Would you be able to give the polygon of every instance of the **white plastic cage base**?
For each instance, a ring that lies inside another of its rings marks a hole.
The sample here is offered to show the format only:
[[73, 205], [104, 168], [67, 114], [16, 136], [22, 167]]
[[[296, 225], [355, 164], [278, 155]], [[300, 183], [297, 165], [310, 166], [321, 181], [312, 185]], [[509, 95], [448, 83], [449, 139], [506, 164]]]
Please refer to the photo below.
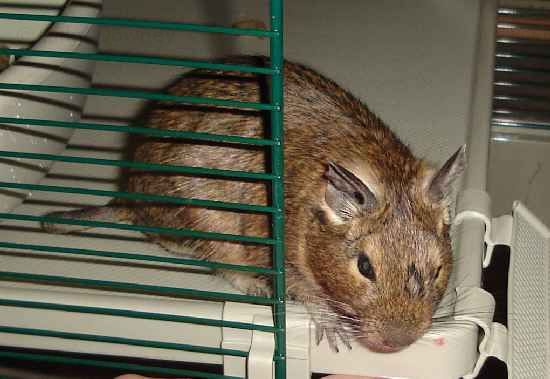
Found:
[[[494, 300], [490, 294], [477, 287], [456, 288], [456, 297], [443, 300], [457, 302], [454, 311], [447, 321], [451, 325], [441, 330], [438, 336], [426, 337], [397, 354], [376, 354], [354, 344], [351, 351], [344, 350], [337, 354], [331, 352], [326, 342], [315, 345], [313, 326], [302, 306], [289, 306], [287, 318], [288, 377], [294, 379], [309, 379], [311, 372], [334, 373], [409, 378], [475, 378], [487, 357], [494, 356], [508, 363], [510, 378], [550, 378], [548, 363], [550, 348], [548, 328], [550, 317], [549, 297], [550, 293], [550, 230], [535, 217], [525, 206], [518, 202], [514, 206], [511, 228], [507, 222], [492, 223], [491, 230], [510, 241], [511, 251], [508, 300], [508, 330], [500, 324], [493, 322]], [[4, 324], [23, 328], [28, 327], [79, 333], [86, 333], [183, 343], [192, 343], [199, 341], [206, 346], [250, 351], [249, 359], [192, 353], [173, 350], [151, 349], [94, 342], [81, 342], [43, 337], [0, 334], [2, 342], [10, 346], [47, 349], [75, 352], [153, 358], [177, 361], [189, 361], [224, 365], [224, 374], [261, 379], [270, 377], [274, 344], [273, 335], [264, 332], [193, 325], [182, 323], [126, 318], [49, 310], [21, 309], [10, 307], [0, 307]], [[0, 287], [3, 299], [47, 302], [199, 317], [265, 324], [271, 323], [271, 311], [269, 307], [237, 303], [223, 303], [159, 298], [142, 295], [115, 295], [111, 293], [90, 290], [52, 291], [39, 286], [18, 284]], [[194, 281], [208, 281], [211, 288], [219, 288], [224, 282], [211, 279], [210, 275], [196, 274]], [[478, 353], [468, 347], [476, 344], [479, 335], [479, 329], [483, 331]], [[476, 217], [474, 212], [468, 217]]]
[[[18, 41], [32, 43], [32, 49], [39, 51], [63, 51], [77, 53], [95, 53], [97, 49], [98, 34], [99, 30], [98, 25], [57, 22], [53, 23], [12, 20], [0, 20], [0, 40], [13, 38]], [[0, 73], [0, 84], [24, 84], [49, 85], [88, 88], [90, 84], [96, 62], [78, 59], [25, 56], [17, 59], [8, 67]], [[21, 119], [43, 119], [67, 122], [79, 121], [86, 99], [85, 95], [79, 94], [13, 90], [0, 90], [0, 116]], [[75, 129], [26, 124], [11, 124], [5, 123], [0, 126], [0, 150], [49, 154], [58, 154], [63, 152]], [[11, 158], [4, 158], [0, 159], [0, 177], [4, 181], [16, 183], [37, 184], [43, 179], [54, 162], [46, 160]], [[57, 0], [35, 2], [31, 1], [25, 6], [24, 1], [0, 1], [0, 12], [13, 13], [23, 13], [56, 14], [65, 2]], [[68, 17], [98, 17], [102, 4], [102, 0], [88, 0], [84, 1], [67, 1], [60, 16]], [[3, 188], [0, 192], [0, 212], [9, 212], [22, 203], [29, 191]], [[41, 3], [48, 11], [35, 7]], [[18, 47], [11, 43], [1, 47]]]
[[[242, 350], [250, 353], [248, 360], [244, 358], [203, 354], [154, 348], [147, 348], [108, 343], [69, 340], [57, 338], [0, 333], [1, 344], [23, 348], [33, 348], [60, 351], [215, 364], [224, 364], [224, 374], [249, 378], [268, 379], [274, 351], [274, 341], [272, 333], [124, 317], [49, 310], [24, 309], [2, 306], [0, 310], [4, 325], [22, 328], [30, 328], [176, 343], [199, 344], [203, 346]], [[477, 358], [474, 349], [464, 349], [469, 346], [475, 346], [478, 336], [478, 325], [490, 324], [494, 307], [493, 298], [480, 288], [458, 288], [456, 315], [447, 320], [449, 326], [442, 328], [438, 335], [424, 338], [397, 354], [381, 354], [371, 352], [355, 343], [352, 350], [343, 349], [339, 354], [330, 350], [326, 341], [316, 346], [313, 327], [303, 307], [289, 305], [287, 319], [287, 351], [288, 379], [309, 379], [312, 372], [415, 378], [456, 378], [469, 371], [472, 364]], [[225, 303], [155, 298], [148, 296], [81, 293], [56, 291], [34, 288], [0, 287], [2, 299], [57, 303], [72, 305], [118, 309], [174, 315], [201, 317], [231, 321], [250, 322], [269, 325], [272, 319], [270, 307], [238, 303]], [[477, 309], [482, 317], [466, 315], [467, 309]], [[431, 357], [428, 365], [425, 361], [425, 357]]]

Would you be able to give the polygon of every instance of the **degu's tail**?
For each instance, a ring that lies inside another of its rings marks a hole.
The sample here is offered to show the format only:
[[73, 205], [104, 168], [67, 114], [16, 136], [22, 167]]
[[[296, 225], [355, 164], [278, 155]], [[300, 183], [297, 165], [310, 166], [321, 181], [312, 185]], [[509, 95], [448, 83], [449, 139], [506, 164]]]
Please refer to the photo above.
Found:
[[[112, 203], [105, 206], [88, 207], [70, 211], [61, 211], [49, 213], [44, 216], [53, 220], [43, 221], [41, 225], [43, 230], [51, 233], [60, 234], [65, 234], [73, 232], [78, 232], [97, 227], [89, 222], [129, 223], [133, 223], [133, 213], [130, 208], [122, 205], [116, 205]], [[82, 221], [82, 224], [64, 224], [62, 219]]]

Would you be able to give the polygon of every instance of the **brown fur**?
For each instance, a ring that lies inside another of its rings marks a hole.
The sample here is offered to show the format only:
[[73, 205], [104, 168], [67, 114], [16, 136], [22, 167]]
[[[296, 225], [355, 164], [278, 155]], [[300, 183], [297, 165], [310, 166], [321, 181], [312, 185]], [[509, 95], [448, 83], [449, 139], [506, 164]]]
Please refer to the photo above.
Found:
[[[0, 72], [9, 67], [10, 63], [10, 56], [6, 55], [0, 55]], [[0, 48], [5, 48], [7, 47], [1, 44], [0, 43]]]
[[[433, 197], [435, 172], [424, 162], [414, 157], [410, 150], [362, 103], [329, 79], [300, 64], [285, 62], [285, 181], [287, 290], [289, 297], [345, 317], [329, 322], [317, 319], [330, 338], [331, 330], [343, 336], [347, 317], [354, 319], [346, 325], [368, 347], [377, 351], [393, 351], [408, 345], [422, 335], [430, 325], [432, 315], [445, 290], [451, 270], [452, 258], [448, 229], [446, 192], [439, 198]], [[172, 206], [142, 202], [110, 208], [119, 214], [118, 219], [140, 224], [259, 236], [269, 236], [269, 218], [260, 214], [231, 212], [193, 207]], [[136, 161], [250, 171], [263, 171], [268, 161], [265, 150], [243, 146], [143, 138], [137, 145], [134, 156]], [[194, 177], [185, 175], [133, 171], [129, 176], [128, 191], [257, 204], [268, 204], [268, 188], [264, 183]], [[148, 127], [203, 132], [265, 138], [265, 114], [261, 112], [161, 103], [153, 106], [147, 117]], [[206, 70], [193, 70], [168, 90], [171, 94], [266, 102], [266, 81], [259, 75]], [[324, 199], [327, 186], [325, 175], [328, 162], [334, 162], [346, 168], [362, 180], [375, 195], [378, 206], [376, 211], [359, 214], [347, 221], [338, 220]], [[172, 252], [228, 263], [268, 266], [272, 263], [269, 248], [238, 243], [200, 240], [191, 242], [179, 237], [151, 235], [151, 239]], [[243, 291], [255, 294], [271, 294], [268, 278], [224, 271], [225, 276]], [[357, 269], [357, 254], [367, 254], [376, 273], [376, 281], [367, 280]], [[437, 183], [443, 189], [447, 177], [444, 171]], [[72, 212], [68, 217], [83, 218], [87, 216]], [[439, 278], [434, 278], [440, 266]]]

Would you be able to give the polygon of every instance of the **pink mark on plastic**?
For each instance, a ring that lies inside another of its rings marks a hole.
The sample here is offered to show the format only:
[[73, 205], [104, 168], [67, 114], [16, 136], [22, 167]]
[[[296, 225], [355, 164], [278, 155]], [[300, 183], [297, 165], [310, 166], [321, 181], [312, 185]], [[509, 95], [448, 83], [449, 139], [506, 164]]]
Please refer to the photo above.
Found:
[[443, 337], [439, 337], [435, 339], [434, 342], [435, 345], [441, 347], [445, 345], [445, 338]]

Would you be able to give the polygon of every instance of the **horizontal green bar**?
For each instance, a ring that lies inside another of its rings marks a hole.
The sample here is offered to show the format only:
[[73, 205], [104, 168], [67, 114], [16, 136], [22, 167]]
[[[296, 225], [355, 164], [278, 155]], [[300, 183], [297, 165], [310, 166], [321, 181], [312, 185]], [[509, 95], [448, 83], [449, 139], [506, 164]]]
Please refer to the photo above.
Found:
[[274, 180], [274, 176], [266, 173], [226, 170], [189, 166], [160, 164], [119, 160], [93, 158], [74, 156], [66, 156], [47, 154], [11, 151], [0, 150], [0, 157], [31, 159], [58, 161], [72, 163], [76, 163], [131, 168], [140, 170], [153, 171], [170, 172], [197, 175], [208, 175], [229, 178], [264, 180]]
[[257, 67], [249, 65], [225, 64], [202, 61], [154, 57], [139, 55], [106, 54], [56, 51], [45, 51], [30, 49], [20, 49], [0, 48], [0, 55], [27, 56], [64, 58], [113, 62], [122, 62], [144, 64], [178, 66], [194, 68], [202, 68], [226, 71], [235, 71], [271, 75], [275, 74], [275, 70], [265, 67]]
[[86, 249], [63, 247], [44, 245], [25, 244], [6, 242], [0, 242], [0, 248], [13, 249], [20, 249], [55, 253], [79, 255], [103, 257], [121, 259], [136, 260], [150, 262], [166, 263], [190, 266], [205, 267], [215, 269], [222, 269], [247, 272], [254, 272], [269, 275], [277, 275], [276, 271], [272, 269], [262, 267], [228, 264], [195, 259], [166, 257], [134, 253], [127, 253], [108, 251]]
[[24, 125], [32, 125], [64, 128], [107, 131], [146, 135], [165, 138], [181, 138], [193, 140], [234, 143], [253, 145], [269, 146], [275, 143], [268, 139], [255, 138], [216, 134], [175, 130], [170, 130], [154, 128], [133, 126], [110, 124], [71, 122], [43, 119], [20, 118], [8, 117], [0, 117], [0, 123]]
[[13, 272], [0, 271], [0, 280], [15, 281], [49, 282], [55, 284], [60, 283], [85, 286], [86, 287], [96, 287], [100, 288], [154, 293], [166, 295], [173, 295], [186, 297], [199, 298], [205, 300], [217, 300], [243, 302], [266, 305], [274, 304], [276, 300], [264, 297], [247, 295], [198, 290], [182, 288], [162, 286], [149, 285], [101, 280], [85, 279], [70, 277], [50, 275], [21, 273]]
[[0, 188], [21, 189], [37, 191], [60, 193], [80, 194], [107, 197], [114, 197], [135, 200], [150, 201], [182, 205], [196, 206], [210, 208], [236, 210], [252, 212], [271, 213], [275, 212], [274, 208], [266, 206], [209, 200], [205, 200], [152, 194], [116, 191], [112, 191], [74, 187], [62, 186], [56, 186], [36, 184], [31, 184], [4, 182], [0, 181]]
[[500, 15], [514, 16], [518, 16], [523, 17], [523, 16], [532, 17], [536, 17], [538, 16], [545, 17], [550, 15], [550, 11], [541, 9], [529, 8], [499, 8], [497, 12]]
[[190, 376], [205, 379], [244, 379], [244, 378], [232, 376], [226, 376], [210, 373], [206, 373], [192, 370], [155, 367], [118, 362], [99, 360], [81, 358], [65, 357], [61, 357], [57, 355], [38, 354], [28, 353], [0, 351], [0, 357], [16, 360], [23, 360], [41, 362], [98, 367], [115, 369], [127, 371], [129, 373], [158, 374], [165, 375]]
[[26, 335], [50, 337], [74, 340], [120, 344], [135, 346], [183, 351], [207, 354], [226, 355], [240, 357], [247, 357], [249, 352], [232, 349], [217, 348], [177, 343], [144, 340], [119, 337], [67, 332], [55, 331], [41, 329], [0, 326], [0, 333], [5, 333]]
[[[541, 48], [549, 44], [543, 40], [537, 40], [527, 39], [508, 37], [497, 37], [496, 40], [497, 44], [504, 45], [509, 45], [520, 44], [523, 46], [530, 46], [537, 47]], [[497, 46], [497, 50], [498, 52], [498, 48]]]
[[496, 65], [494, 69], [497, 72], [506, 72], [515, 73], [530, 74], [534, 75], [541, 74], [546, 74], [546, 75], [550, 74], [550, 70], [536, 69], [528, 69], [516, 68], [509, 66], [500, 65]]
[[550, 30], [550, 27], [546, 25], [542, 24], [532, 24], [534, 23], [528, 24], [523, 23], [520, 21], [514, 20], [498, 21], [497, 19], [497, 28], [500, 29], [527, 29], [530, 31], [535, 30], [539, 30], [546, 31]]
[[68, 312], [95, 314], [143, 319], [185, 323], [208, 326], [250, 330], [256, 330], [273, 333], [277, 330], [271, 326], [248, 323], [196, 317], [167, 314], [143, 312], [121, 309], [81, 306], [30, 301], [12, 300], [0, 299], [0, 306], [18, 307], [36, 309], [43, 309]]
[[4, 83], [0, 83], [0, 89], [11, 90], [33, 91], [46, 92], [61, 93], [82, 94], [98, 96], [106, 96], [139, 99], [155, 100], [182, 103], [206, 105], [222, 106], [230, 108], [242, 108], [260, 110], [277, 110], [278, 106], [262, 103], [231, 100], [190, 96], [179, 96], [153, 92], [130, 90], [123, 90], [108, 88], [95, 88], [73, 87], [46, 85], [24, 84]]
[[167, 22], [143, 20], [122, 19], [118, 18], [92, 17], [57, 16], [16, 13], [0, 13], [0, 19], [37, 21], [58, 22], [103, 25], [138, 28], [189, 31], [195, 32], [218, 33], [233, 35], [243, 35], [265, 37], [270, 37], [277, 36], [279, 32], [274, 32], [267, 30], [243, 28], [231, 28], [188, 23]]
[[549, 85], [543, 83], [530, 81], [518, 80], [498, 80], [493, 83], [495, 85], [493, 86], [510, 87], [534, 87], [540, 89], [550, 89]]
[[189, 229], [179, 229], [163, 227], [152, 227], [140, 225], [134, 225], [118, 223], [93, 221], [53, 217], [10, 213], [0, 213], [0, 219], [21, 221], [44, 222], [56, 224], [75, 225], [122, 230], [128, 230], [148, 233], [176, 235], [186, 237], [213, 240], [234, 241], [268, 245], [273, 245], [276, 241], [270, 238], [237, 235], [225, 233], [207, 232], [197, 231]]
[[534, 59], [547, 60], [550, 64], [550, 56], [548, 55], [529, 54], [525, 53], [511, 53], [507, 52], [505, 53], [501, 52], [497, 52], [494, 56], [498, 58], [513, 59], [523, 60], [528, 59]]
[[263, 267], [239, 265], [228, 264], [194, 259], [165, 257], [133, 253], [124, 253], [118, 252], [97, 250], [41, 245], [25, 244], [5, 242], [0, 242], [0, 248], [15, 249], [19, 249], [68, 254], [94, 256], [122, 259], [135, 260], [150, 262], [166, 263], [190, 266], [205, 267], [215, 269], [222, 269], [247, 272], [252, 272], [270, 275], [275, 275], [279, 274], [275, 270]]
[[496, 127], [500, 127], [523, 128], [528, 129], [545, 130], [550, 130], [550, 124], [537, 123], [529, 122], [519, 122], [499, 121], [493, 120], [492, 125]]
[[520, 101], [536, 101], [541, 103], [545, 102], [544, 97], [530, 96], [519, 95], [515, 96], [507, 95], [493, 95], [493, 100], [509, 101], [513, 102]]

